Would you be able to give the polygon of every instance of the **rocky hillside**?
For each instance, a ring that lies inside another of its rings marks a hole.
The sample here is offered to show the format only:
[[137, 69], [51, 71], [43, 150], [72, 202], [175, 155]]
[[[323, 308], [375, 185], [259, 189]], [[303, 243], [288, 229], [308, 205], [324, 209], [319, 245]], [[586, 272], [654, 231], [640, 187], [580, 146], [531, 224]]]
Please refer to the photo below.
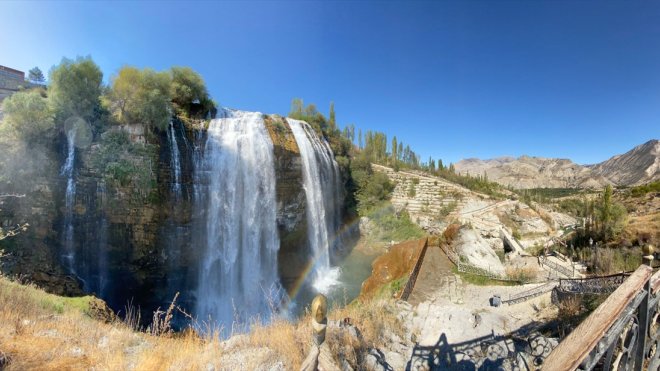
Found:
[[508, 186], [520, 189], [549, 187], [554, 188], [600, 188], [612, 182], [602, 176], [594, 174], [589, 168], [575, 163], [567, 159], [551, 159], [538, 157], [522, 156], [518, 158], [504, 157], [488, 160], [472, 159], [462, 160], [455, 164], [456, 171], [462, 174], [479, 175], [486, 174], [489, 180]]
[[617, 185], [639, 185], [660, 179], [660, 140], [654, 139], [636, 147], [622, 155], [617, 155], [604, 162], [591, 166], [592, 172], [598, 175], [604, 176]]
[[604, 162], [594, 165], [583, 166], [566, 159], [558, 159], [524, 156], [518, 158], [504, 157], [486, 160], [476, 159], [470, 159], [462, 160], [455, 164], [456, 171], [462, 174], [479, 175], [486, 174], [489, 180], [508, 186], [520, 189], [535, 188], [601, 188], [608, 184], [628, 186], [643, 184], [660, 178], [660, 142], [654, 139], [639, 146], [624, 154], [615, 156]]

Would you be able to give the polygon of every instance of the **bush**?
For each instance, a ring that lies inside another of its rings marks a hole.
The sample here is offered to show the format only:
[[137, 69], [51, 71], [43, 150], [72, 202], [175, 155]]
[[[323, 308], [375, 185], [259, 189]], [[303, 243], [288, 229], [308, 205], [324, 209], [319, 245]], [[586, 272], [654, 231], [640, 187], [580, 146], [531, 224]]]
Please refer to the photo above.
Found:
[[652, 192], [660, 192], [660, 181], [655, 181], [641, 186], [633, 187], [630, 192], [630, 194], [634, 197], [640, 197]]
[[48, 105], [47, 99], [41, 96], [40, 92], [36, 90], [19, 92], [5, 99], [3, 103], [3, 110], [6, 116], [0, 125], [5, 126], [14, 135], [27, 141], [36, 140], [42, 138], [52, 136], [54, 125], [53, 115]]
[[426, 233], [412, 221], [409, 215], [405, 210], [401, 211], [397, 214], [389, 201], [381, 202], [363, 213], [377, 227], [372, 238], [380, 242], [403, 241], [424, 237]]
[[408, 190], [407, 195], [409, 198], [413, 198], [416, 196], [416, 192], [415, 183], [413, 183], [415, 182], [411, 183]]

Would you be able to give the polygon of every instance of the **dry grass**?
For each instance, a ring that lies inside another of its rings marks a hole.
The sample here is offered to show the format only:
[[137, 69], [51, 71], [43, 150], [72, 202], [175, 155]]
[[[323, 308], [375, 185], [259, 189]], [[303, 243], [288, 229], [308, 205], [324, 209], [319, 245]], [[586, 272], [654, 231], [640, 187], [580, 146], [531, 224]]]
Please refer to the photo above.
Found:
[[534, 267], [506, 267], [506, 275], [509, 279], [521, 282], [530, 282], [536, 279], [538, 273], [538, 269]]
[[[226, 342], [221, 342], [217, 334], [202, 338], [193, 331], [176, 334], [171, 333], [166, 324], [158, 323], [160, 336], [136, 331], [121, 321], [106, 323], [91, 318], [88, 314], [91, 297], [77, 298], [64, 298], [48, 294], [33, 286], [17, 284], [0, 275], [0, 351], [11, 358], [6, 370], [71, 370], [86, 369], [107, 370], [131, 369], [142, 370], [197, 370], [212, 367], [216, 369], [265, 369], [278, 364], [288, 369], [298, 370], [311, 345], [312, 333], [309, 314], [296, 323], [280, 320], [268, 325], [254, 324], [249, 334], [239, 336]], [[359, 352], [369, 347], [382, 345], [385, 331], [401, 334], [401, 325], [396, 318], [396, 314], [383, 303], [374, 301], [332, 310], [328, 316], [330, 320], [340, 320], [348, 316], [364, 335], [359, 342], [346, 338], [345, 330], [329, 327], [327, 339], [333, 349], [351, 362], [359, 362]], [[336, 346], [349, 342], [350, 346]]]

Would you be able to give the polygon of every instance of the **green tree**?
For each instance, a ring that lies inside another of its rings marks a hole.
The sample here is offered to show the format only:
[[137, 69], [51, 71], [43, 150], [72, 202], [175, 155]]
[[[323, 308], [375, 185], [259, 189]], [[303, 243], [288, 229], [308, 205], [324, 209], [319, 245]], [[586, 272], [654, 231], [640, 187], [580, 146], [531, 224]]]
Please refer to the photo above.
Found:
[[28, 73], [28, 80], [33, 83], [40, 84], [46, 83], [45, 82], [45, 78], [43, 72], [37, 67], [33, 67], [35, 68], [30, 69]]
[[335, 111], [334, 102], [330, 102], [329, 117], [328, 123], [331, 129], [336, 129], [336, 115]]
[[363, 143], [363, 138], [362, 131], [363, 130], [359, 129], [358, 134], [358, 147], [361, 151], [364, 148]]
[[69, 118], [77, 116], [89, 122], [97, 118], [100, 105], [100, 98], [102, 90], [102, 72], [90, 57], [78, 57], [75, 61], [64, 58], [60, 64], [52, 69], [50, 73], [50, 83], [48, 91], [49, 97], [48, 99], [55, 115], [56, 124], [61, 125]]
[[303, 100], [300, 98], [293, 98], [291, 105], [291, 109], [289, 115], [291, 118], [298, 119], [303, 116], [303, 106], [304, 108]]
[[391, 149], [391, 161], [393, 165], [396, 165], [398, 161], [398, 153], [397, 155], [398, 146], [396, 136], [394, 136], [392, 140]]
[[596, 217], [601, 235], [604, 240], [608, 241], [617, 236], [624, 228], [627, 215], [625, 208], [620, 204], [613, 201], [613, 189], [609, 184], [605, 189], [596, 208]]
[[[111, 87], [103, 99], [104, 104], [118, 123], [123, 124], [142, 124], [160, 129], [165, 129], [169, 123], [172, 106], [170, 102], [171, 82], [169, 73], [159, 73], [147, 68], [142, 70], [132, 67], [123, 67], [113, 79]], [[179, 103], [184, 102], [183, 98]]]
[[171, 76], [170, 89], [170, 98], [176, 109], [187, 116], [194, 115], [204, 115], [215, 108], [213, 103], [208, 94], [207, 88], [203, 79], [199, 74], [189, 67], [172, 67], [169, 72]]
[[28, 141], [37, 140], [43, 137], [47, 137], [51, 134], [54, 127], [53, 115], [48, 105], [47, 99], [42, 96], [38, 90], [30, 90], [16, 93], [3, 101], [3, 108], [5, 115], [4, 121], [0, 121], [0, 126], [5, 127], [18, 137]]

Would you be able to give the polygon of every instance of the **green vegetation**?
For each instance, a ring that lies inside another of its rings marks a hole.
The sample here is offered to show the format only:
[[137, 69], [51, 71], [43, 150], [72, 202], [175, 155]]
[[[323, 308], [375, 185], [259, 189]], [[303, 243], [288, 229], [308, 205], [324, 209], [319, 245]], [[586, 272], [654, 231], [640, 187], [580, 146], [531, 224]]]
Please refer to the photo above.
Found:
[[582, 194], [585, 194], [584, 190], [576, 188], [534, 188], [530, 189], [513, 190], [520, 195], [521, 201], [529, 205], [533, 202], [544, 204], [548, 204], [554, 199]]
[[216, 106], [209, 96], [207, 89], [202, 77], [189, 67], [172, 67], [169, 72], [171, 76], [170, 89], [170, 95], [171, 101], [179, 117], [183, 119], [198, 118], [204, 118], [207, 114], [215, 112]]
[[200, 118], [204, 117], [215, 108], [208, 95], [206, 87], [201, 77], [191, 69], [187, 67], [174, 67], [169, 71], [160, 73], [148, 68], [142, 70], [128, 66], [123, 68], [113, 77], [111, 86], [102, 100], [105, 108], [109, 110], [116, 122], [123, 125], [134, 124], [141, 124], [161, 130], [165, 129], [172, 117], [171, 112], [176, 112], [177, 116], [186, 122], [193, 118]]
[[115, 120], [122, 125], [135, 124], [142, 124], [152, 128], [165, 129], [171, 118], [170, 112], [171, 110], [169, 93], [170, 87], [170, 75], [163, 72], [159, 73], [147, 68], [142, 70], [132, 67], [123, 67], [115, 77], [113, 77], [111, 87], [103, 98], [104, 107], [109, 110]]
[[373, 171], [370, 163], [366, 157], [361, 154], [351, 160], [350, 167], [351, 180], [355, 190], [354, 196], [357, 201], [357, 210], [362, 216], [366, 211], [374, 208], [383, 201], [389, 199], [394, 186], [385, 174]]
[[25, 285], [11, 280], [6, 277], [0, 275], [0, 301], [20, 295], [23, 300], [30, 301], [33, 306], [38, 310], [47, 312], [50, 314], [54, 313], [59, 314], [70, 312], [81, 312], [86, 314], [90, 314], [90, 303], [94, 298], [93, 296], [73, 297], [65, 297], [49, 294], [31, 285]]
[[416, 195], [416, 189], [415, 184], [414, 182], [410, 184], [408, 189], [407, 196], [410, 198], [414, 198]]
[[362, 215], [368, 217], [371, 222], [376, 227], [372, 234], [372, 238], [380, 242], [403, 241], [422, 238], [427, 234], [411, 220], [409, 215], [405, 210], [397, 213], [392, 205], [388, 201], [384, 201], [367, 210], [360, 213]]
[[565, 199], [560, 201], [558, 205], [560, 210], [565, 213], [575, 216], [580, 217], [586, 217], [593, 212], [593, 203], [588, 201], [584, 196], [580, 198], [571, 198]]
[[400, 278], [391, 281], [385, 284], [379, 288], [375, 295], [374, 299], [385, 298], [391, 298], [401, 292], [405, 287], [408, 281], [409, 277], [407, 275]]
[[[83, 150], [96, 141], [100, 144], [92, 147], [92, 169], [103, 176], [110, 187], [132, 187], [130, 195], [139, 200], [157, 201], [155, 166], [157, 159], [155, 142], [159, 140], [156, 133], [167, 128], [168, 124], [175, 116], [187, 123], [204, 118], [213, 113], [215, 108], [201, 76], [188, 67], [175, 67], [165, 72], [157, 72], [148, 68], [123, 67], [112, 79], [110, 86], [103, 86], [103, 73], [90, 57], [80, 58], [73, 60], [64, 58], [60, 64], [51, 69], [48, 87], [19, 92], [6, 99], [3, 104], [5, 118], [0, 124], [0, 144], [4, 150], [0, 159], [0, 181], [20, 187], [20, 179], [29, 179], [32, 174], [43, 171], [38, 165], [48, 163], [44, 159], [51, 150], [63, 140], [65, 134], [71, 130], [76, 130], [76, 147]], [[136, 124], [146, 126], [146, 144], [134, 143], [121, 129], [113, 128], [113, 124], [128, 125]], [[43, 81], [43, 75], [37, 67], [29, 72], [29, 79], [38, 82]]]
[[3, 103], [3, 108], [6, 115], [2, 127], [3, 131], [2, 136], [9, 135], [28, 141], [44, 140], [52, 137], [54, 126], [53, 114], [48, 105], [48, 101], [39, 90], [31, 90], [19, 92], [5, 99]]
[[654, 192], [655, 193], [660, 193], [660, 181], [656, 181], [643, 185], [634, 187], [630, 189], [630, 195], [633, 197], [638, 197], [645, 196], [646, 194]]
[[595, 211], [596, 221], [596, 228], [603, 240], [608, 241], [619, 235], [622, 232], [626, 222], [627, 214], [624, 206], [612, 200], [612, 187], [608, 185], [605, 189], [602, 196], [596, 205]]
[[27, 79], [31, 82], [37, 84], [44, 84], [45, 82], [45, 77], [43, 73], [38, 67], [35, 67], [29, 70]]
[[498, 280], [490, 278], [484, 275], [473, 274], [471, 273], [459, 272], [457, 268], [453, 265], [452, 270], [453, 274], [459, 275], [466, 282], [473, 285], [486, 286], [515, 286], [520, 284], [520, 282], [503, 280]]
[[100, 97], [103, 89], [102, 82], [103, 75], [100, 69], [90, 57], [83, 58], [79, 57], [76, 61], [64, 58], [60, 64], [52, 69], [50, 73], [50, 84], [48, 88], [48, 100], [54, 112], [56, 124], [61, 127], [68, 118], [79, 117], [89, 123], [99, 119], [100, 103]]
[[446, 217], [457, 208], [458, 204], [455, 200], [443, 206], [438, 213], [438, 218], [442, 219]]
[[135, 143], [131, 142], [126, 132], [119, 130], [111, 130], [104, 133], [101, 137], [100, 144], [92, 154], [91, 161], [92, 165], [103, 173], [106, 181], [115, 188], [131, 186], [134, 191], [131, 194], [135, 201], [143, 202], [147, 200], [154, 201], [154, 195], [157, 191], [155, 187], [156, 175], [153, 170], [157, 154], [155, 145]]

